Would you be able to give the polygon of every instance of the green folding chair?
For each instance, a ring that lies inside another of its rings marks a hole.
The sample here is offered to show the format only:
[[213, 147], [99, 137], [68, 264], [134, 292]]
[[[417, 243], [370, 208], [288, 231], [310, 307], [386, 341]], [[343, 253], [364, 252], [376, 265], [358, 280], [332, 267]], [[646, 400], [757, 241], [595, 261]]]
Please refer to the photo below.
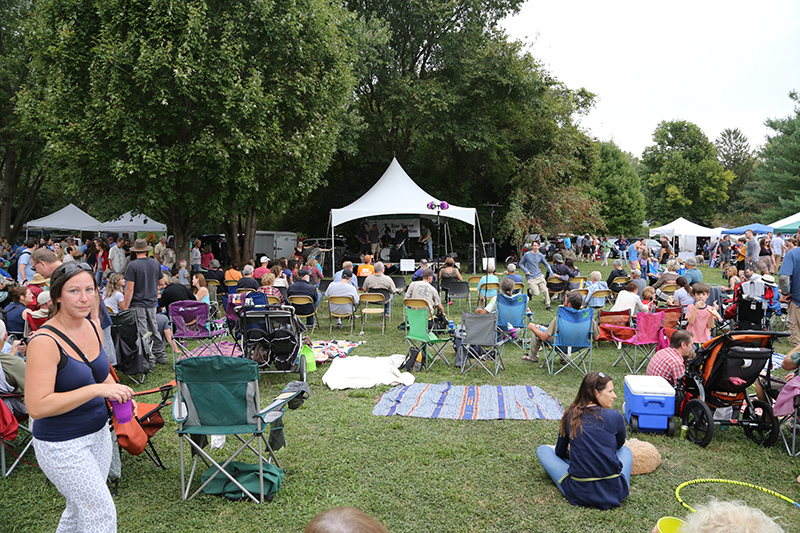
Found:
[[429, 313], [427, 307], [424, 309], [406, 309], [406, 316], [408, 327], [407, 333], [405, 338], [406, 342], [406, 354], [410, 353], [411, 349], [416, 349], [423, 353], [427, 361], [426, 368], [430, 369], [434, 362], [439, 359], [443, 359], [446, 364], [450, 364], [443, 351], [451, 341], [450, 337], [440, 337], [428, 329], [428, 319]]
[[[290, 391], [282, 393], [266, 408], [260, 409], [258, 364], [254, 360], [221, 356], [210, 356], [178, 360], [175, 365], [177, 389], [173, 406], [173, 415], [179, 426], [178, 430], [181, 467], [181, 489], [182, 499], [192, 499], [221, 474], [241, 490], [241, 495], [261, 504], [269, 493], [265, 494], [264, 475], [265, 470], [274, 470], [268, 463], [271, 458], [277, 468], [278, 463], [269, 440], [270, 424], [282, 431], [281, 419], [288, 401], [305, 392], [301, 391]], [[258, 462], [258, 494], [248, 489], [225, 468], [246, 448], [253, 452]], [[222, 463], [215, 461], [204, 448], [210, 435], [234, 436], [241, 443], [230, 457]], [[215, 469], [211, 475], [205, 475], [201, 485], [190, 497], [189, 493], [199, 459], [210, 465], [209, 471]], [[195, 455], [187, 483], [185, 479], [184, 440], [189, 443]]]

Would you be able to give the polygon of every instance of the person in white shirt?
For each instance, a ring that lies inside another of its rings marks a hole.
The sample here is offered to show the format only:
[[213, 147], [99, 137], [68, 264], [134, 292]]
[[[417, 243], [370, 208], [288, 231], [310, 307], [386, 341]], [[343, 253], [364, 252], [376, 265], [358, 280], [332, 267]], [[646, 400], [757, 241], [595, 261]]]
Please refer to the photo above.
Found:
[[647, 312], [649, 307], [643, 304], [638, 294], [639, 288], [635, 282], [629, 281], [625, 289], [619, 292], [614, 305], [609, 311], [620, 311], [627, 310], [634, 316], [639, 312]]
[[782, 237], [782, 233], [778, 232], [774, 238], [772, 238], [771, 243], [772, 254], [773, 272], [778, 272], [783, 255], [785, 247], [785, 242]]

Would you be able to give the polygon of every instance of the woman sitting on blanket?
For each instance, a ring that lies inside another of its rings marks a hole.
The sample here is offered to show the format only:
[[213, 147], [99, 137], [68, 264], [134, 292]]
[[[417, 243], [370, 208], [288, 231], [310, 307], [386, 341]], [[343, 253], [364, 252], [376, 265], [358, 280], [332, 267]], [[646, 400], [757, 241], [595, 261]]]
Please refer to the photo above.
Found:
[[611, 408], [616, 396], [611, 378], [599, 372], [589, 372], [583, 379], [576, 398], [561, 418], [559, 436], [555, 447], [543, 445], [538, 448], [537, 454], [542, 466], [571, 504], [606, 509], [620, 506], [623, 499], [628, 496], [633, 454], [624, 444], [626, 439], [625, 421], [621, 413]]

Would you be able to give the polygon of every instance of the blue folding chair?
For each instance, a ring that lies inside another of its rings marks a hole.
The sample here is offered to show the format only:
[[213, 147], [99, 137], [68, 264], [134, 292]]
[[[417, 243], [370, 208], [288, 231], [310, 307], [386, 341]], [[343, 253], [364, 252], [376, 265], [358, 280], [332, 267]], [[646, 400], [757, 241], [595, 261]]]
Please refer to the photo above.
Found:
[[[523, 350], [527, 350], [528, 338], [528, 330], [527, 325], [530, 319], [528, 312], [528, 295], [520, 293], [509, 296], [498, 292], [497, 301], [498, 329], [502, 332], [505, 340], [509, 340]], [[515, 331], [514, 334], [509, 333], [509, 323]]]
[[[546, 343], [545, 356], [545, 364], [550, 374], [557, 374], [565, 368], [572, 366], [584, 374], [584, 375], [591, 371], [592, 346], [592, 323], [594, 315], [593, 309], [587, 308], [578, 310], [564, 306], [560, 306], [557, 311], [557, 333]], [[556, 359], [563, 366], [555, 371]]]

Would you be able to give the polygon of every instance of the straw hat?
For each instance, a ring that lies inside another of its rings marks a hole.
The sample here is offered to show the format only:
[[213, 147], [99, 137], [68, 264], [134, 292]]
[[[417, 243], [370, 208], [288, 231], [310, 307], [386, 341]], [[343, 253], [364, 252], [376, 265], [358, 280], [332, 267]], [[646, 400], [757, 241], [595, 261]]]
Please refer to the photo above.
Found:
[[41, 274], [37, 273], [35, 273], [33, 279], [29, 283], [29, 284], [34, 285], [42, 285], [48, 283], [50, 280], [50, 278], [44, 278]]

